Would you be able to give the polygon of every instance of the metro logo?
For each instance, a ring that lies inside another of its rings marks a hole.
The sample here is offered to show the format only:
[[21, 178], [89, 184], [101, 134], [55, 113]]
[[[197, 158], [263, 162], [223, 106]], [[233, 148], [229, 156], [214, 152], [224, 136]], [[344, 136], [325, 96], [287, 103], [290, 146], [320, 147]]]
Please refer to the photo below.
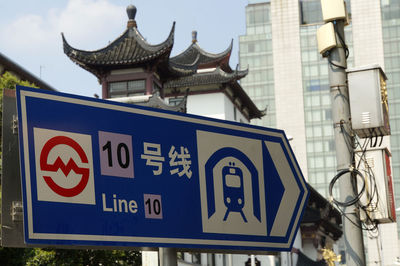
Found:
[[35, 150], [36, 159], [38, 200], [47, 201], [89, 204], [95, 204], [93, 168], [91, 141], [91, 136], [87, 135], [46, 129], [34, 128]]
[[59, 156], [56, 160], [52, 165], [48, 164], [47, 160], [50, 152], [56, 145], [64, 144], [74, 149], [78, 154], [80, 158], [83, 163], [88, 163], [87, 157], [85, 153], [77, 142], [70, 138], [65, 136], [57, 136], [47, 141], [42, 150], [40, 158], [40, 166], [42, 171], [47, 171], [56, 172], [60, 169], [64, 174], [67, 177], [71, 171], [82, 175], [82, 179], [75, 187], [71, 188], [64, 188], [56, 184], [50, 176], [44, 176], [45, 181], [52, 190], [58, 194], [65, 197], [73, 197], [79, 194], [83, 191], [87, 184], [89, 179], [89, 174], [90, 172], [88, 168], [81, 168], [77, 166], [75, 162], [71, 157], [66, 166]]

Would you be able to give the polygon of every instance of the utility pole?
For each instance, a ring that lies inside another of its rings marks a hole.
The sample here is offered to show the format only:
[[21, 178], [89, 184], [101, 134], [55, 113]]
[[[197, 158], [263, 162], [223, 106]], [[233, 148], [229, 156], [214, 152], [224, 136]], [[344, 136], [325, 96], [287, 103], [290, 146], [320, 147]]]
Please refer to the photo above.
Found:
[[[340, 43], [336, 47], [331, 50], [328, 57], [329, 65], [329, 73], [330, 91], [332, 106], [332, 116], [334, 124], [334, 133], [336, 149], [337, 168], [338, 172], [344, 170], [352, 169], [354, 161], [353, 158], [353, 145], [354, 141], [353, 137], [349, 142], [349, 137], [345, 131], [352, 132], [347, 82], [346, 68], [347, 68], [346, 54], [344, 44], [344, 20], [337, 20], [335, 27], [336, 40]], [[355, 205], [344, 207], [343, 225], [344, 235], [344, 242], [346, 249], [346, 265], [351, 266], [361, 266], [365, 265], [365, 257], [362, 231], [358, 211]], [[352, 181], [352, 171], [342, 176], [339, 181], [340, 193], [340, 202], [347, 202], [355, 198]], [[342, 39], [342, 43], [338, 41]]]

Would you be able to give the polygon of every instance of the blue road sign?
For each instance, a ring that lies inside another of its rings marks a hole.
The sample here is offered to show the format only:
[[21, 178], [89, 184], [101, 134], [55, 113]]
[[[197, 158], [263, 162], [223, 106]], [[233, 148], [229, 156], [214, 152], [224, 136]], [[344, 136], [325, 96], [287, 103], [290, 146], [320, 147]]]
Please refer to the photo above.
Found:
[[25, 242], [34, 245], [74, 245], [110, 247], [173, 247], [190, 249], [267, 251], [272, 250], [290, 250], [307, 201], [308, 190], [300, 169], [283, 131], [177, 113], [89, 98], [22, 87], [17, 87], [20, 151], [24, 212]]

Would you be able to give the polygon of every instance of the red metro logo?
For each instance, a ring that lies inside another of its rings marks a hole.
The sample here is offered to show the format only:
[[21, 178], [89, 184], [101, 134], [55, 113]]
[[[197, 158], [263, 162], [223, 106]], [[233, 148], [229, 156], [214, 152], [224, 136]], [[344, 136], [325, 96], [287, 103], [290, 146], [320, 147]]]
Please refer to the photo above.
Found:
[[46, 129], [34, 128], [35, 151], [36, 163], [36, 177], [38, 200], [43, 201], [63, 202], [68, 203], [95, 204], [93, 165], [91, 141], [91, 136], [89, 135]]
[[90, 170], [87, 168], [82, 168], [78, 167], [74, 160], [71, 158], [68, 162], [66, 166], [59, 156], [53, 164], [48, 164], [48, 159], [50, 151], [57, 145], [63, 144], [68, 146], [75, 150], [79, 156], [82, 163], [88, 163], [87, 157], [81, 146], [77, 142], [70, 138], [65, 136], [56, 136], [47, 141], [42, 150], [40, 157], [40, 167], [42, 171], [56, 172], [60, 169], [64, 174], [67, 177], [72, 170], [76, 173], [82, 175], [80, 182], [75, 186], [71, 188], [65, 188], [58, 185], [54, 181], [50, 176], [43, 176], [44, 179], [48, 186], [56, 193], [62, 196], [67, 197], [72, 197], [76, 196], [82, 192], [85, 188], [88, 183]]

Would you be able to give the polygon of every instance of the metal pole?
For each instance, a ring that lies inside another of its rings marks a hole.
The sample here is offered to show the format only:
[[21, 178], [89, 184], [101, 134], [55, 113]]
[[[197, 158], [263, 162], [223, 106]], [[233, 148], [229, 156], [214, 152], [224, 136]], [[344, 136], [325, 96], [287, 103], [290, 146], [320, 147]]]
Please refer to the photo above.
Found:
[[255, 255], [251, 255], [251, 266], [255, 266]]
[[[346, 138], [348, 138], [343, 130], [344, 128], [347, 132], [351, 132], [350, 108], [348, 98], [347, 78], [345, 68], [347, 68], [347, 63], [345, 54], [345, 50], [341, 47], [339, 33], [344, 41], [344, 20], [336, 21], [336, 38], [339, 46], [331, 50], [329, 57], [329, 72], [330, 90], [332, 105], [332, 116], [334, 124], [334, 132], [336, 149], [337, 167], [337, 171], [348, 169], [353, 165], [353, 149], [349, 143], [353, 143], [353, 139], [346, 144]], [[351, 266], [355, 265], [360, 266], [365, 265], [365, 258], [362, 231], [360, 227], [360, 221], [356, 207], [354, 205], [343, 208], [347, 218], [343, 216], [344, 243], [346, 248], [346, 265]], [[355, 197], [350, 174], [346, 174], [340, 178], [339, 182], [340, 190], [340, 202], [346, 202]], [[332, 65], [344, 66], [343, 68]]]
[[176, 266], [178, 265], [177, 260], [177, 254], [175, 249], [173, 248], [159, 248], [159, 265], [162, 266]]

